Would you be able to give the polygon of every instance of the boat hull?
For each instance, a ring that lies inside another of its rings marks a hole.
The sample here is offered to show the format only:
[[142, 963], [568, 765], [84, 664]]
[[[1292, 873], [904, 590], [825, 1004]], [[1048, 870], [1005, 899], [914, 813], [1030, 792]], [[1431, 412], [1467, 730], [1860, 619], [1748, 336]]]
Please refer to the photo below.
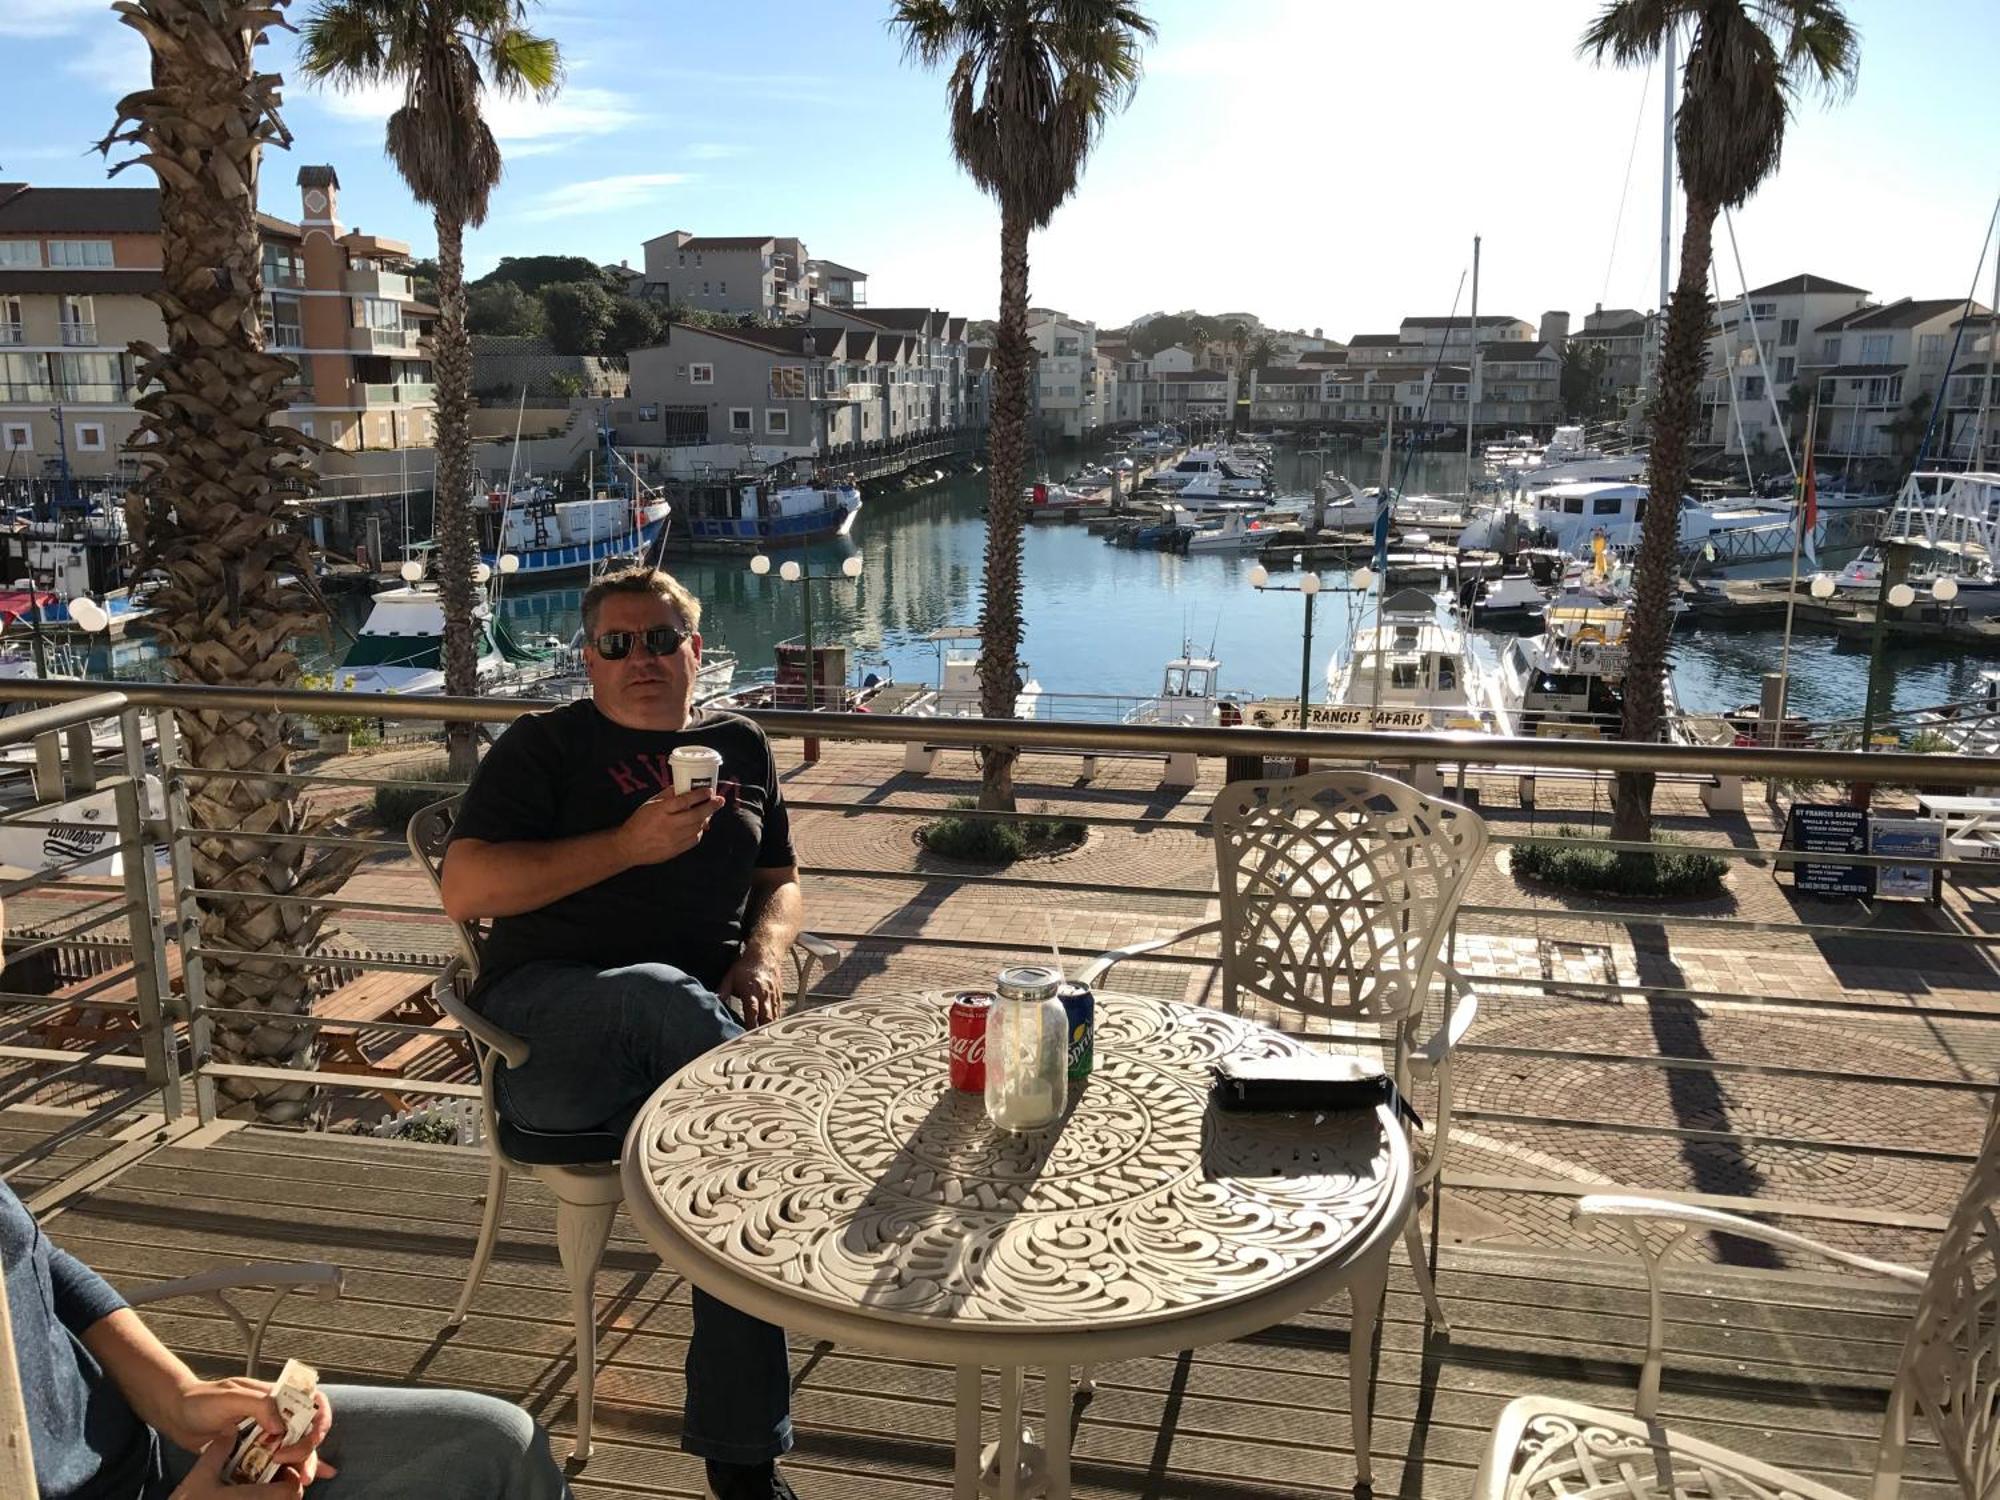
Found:
[[[614, 559], [647, 554], [657, 545], [671, 518], [664, 515], [644, 526], [609, 535], [591, 542], [514, 551], [521, 564], [513, 576], [518, 580], [548, 580], [574, 575], [586, 575]], [[490, 568], [498, 568], [498, 556], [489, 552], [481, 554], [481, 560]]]

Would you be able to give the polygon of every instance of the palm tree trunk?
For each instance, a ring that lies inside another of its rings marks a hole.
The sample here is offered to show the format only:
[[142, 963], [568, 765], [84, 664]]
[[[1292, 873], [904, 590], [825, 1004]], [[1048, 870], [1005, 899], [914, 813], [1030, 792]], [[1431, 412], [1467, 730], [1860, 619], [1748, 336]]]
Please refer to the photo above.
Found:
[[[1025, 513], [1022, 491], [1027, 443], [1027, 388], [1031, 350], [1027, 333], [1029, 216], [1003, 203], [1000, 300], [989, 434], [989, 495], [981, 620], [982, 648], [978, 666], [983, 717], [1013, 718], [1019, 689], [1019, 650], [1023, 633], [1021, 559]], [[1013, 811], [1013, 767], [1018, 754], [1012, 747], [986, 747], [982, 753], [981, 809]]]
[[[1649, 459], [1649, 486], [1639, 554], [1633, 572], [1633, 604], [1621, 732], [1627, 741], [1650, 742], [1658, 737], [1664, 715], [1664, 681], [1679, 550], [1681, 503], [1686, 487], [1711, 312], [1708, 291], [1712, 230], [1718, 206], [1689, 194], [1677, 282], [1665, 327]], [[1652, 772], [1619, 773], [1614, 790], [1612, 838], [1637, 842], [1651, 840]]]
[[[470, 355], [462, 256], [463, 223], [441, 211], [434, 218], [438, 248], [438, 319], [434, 341], [435, 409], [434, 431], [435, 475], [434, 524], [437, 546], [437, 579], [444, 620], [443, 663], [446, 693], [460, 697], [476, 696], [480, 635], [475, 617], [476, 591], [472, 576], [477, 554], [469, 502], [473, 480], [470, 449]], [[456, 724], [447, 727], [448, 755], [453, 776], [468, 780], [477, 764], [474, 725]]]
[[[316, 487], [309, 439], [273, 420], [296, 366], [262, 349], [260, 239], [255, 217], [261, 146], [284, 130], [276, 114], [279, 78], [254, 67], [254, 45], [270, 15], [263, 7], [201, 0], [147, 0], [122, 14], [152, 48], [152, 88], [121, 100], [118, 123], [102, 145], [135, 144], [158, 175], [165, 349], [135, 342], [141, 421], [129, 446], [143, 473], [126, 506], [142, 564], [166, 572], [152, 619], [174, 681], [278, 690], [296, 685], [299, 668], [287, 642], [325, 628], [323, 614], [296, 579], [312, 577], [306, 537], [288, 526], [286, 504]], [[269, 897], [328, 895], [358, 860], [287, 841], [324, 825], [308, 816], [300, 789], [288, 783], [289, 749], [284, 716], [250, 711], [208, 710], [178, 714], [197, 885], [231, 895], [196, 899], [208, 1005], [257, 1014], [216, 1020], [214, 1048], [224, 1061], [291, 1068], [311, 1067], [315, 1033], [288, 1019], [310, 1010], [309, 970], [296, 961], [317, 947], [327, 912]], [[311, 1086], [224, 1079], [225, 1113], [291, 1123], [312, 1109]]]

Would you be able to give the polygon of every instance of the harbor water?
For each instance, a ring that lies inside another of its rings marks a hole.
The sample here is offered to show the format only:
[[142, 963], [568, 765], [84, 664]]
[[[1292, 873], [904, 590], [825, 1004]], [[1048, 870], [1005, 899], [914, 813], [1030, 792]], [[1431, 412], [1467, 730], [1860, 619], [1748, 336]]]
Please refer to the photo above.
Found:
[[[1357, 602], [1339, 568], [1322, 568], [1309, 652], [1303, 643], [1304, 601], [1296, 591], [1251, 587], [1255, 554], [1189, 556], [1115, 547], [1075, 522], [1029, 526], [1024, 550], [1025, 659], [1050, 698], [1042, 713], [1098, 716], [1158, 690], [1163, 666], [1187, 644], [1221, 660], [1220, 688], [1234, 696], [1297, 698], [1305, 659], [1314, 699], [1324, 698], [1327, 660], [1345, 652]], [[939, 626], [975, 624], [979, 616], [987, 478], [982, 474], [949, 477], [926, 488], [868, 501], [849, 539], [806, 549], [810, 571], [835, 575], [831, 581], [797, 585], [749, 572], [747, 556], [710, 554], [672, 559], [668, 565], [704, 601], [703, 636], [737, 652], [741, 676], [771, 666], [776, 643], [802, 634], [802, 589], [811, 588], [815, 640], [848, 647], [850, 671], [910, 682], [937, 681], [938, 648], [925, 637]], [[1782, 632], [1760, 620], [1755, 627], [1681, 629], [1674, 636], [1672, 660], [1681, 702], [1692, 711], [1731, 709], [1757, 700], [1762, 674], [1778, 669]], [[1859, 715], [1867, 692], [1867, 648], [1823, 633], [1799, 632], [1792, 646], [1792, 709], [1814, 720]], [[1913, 708], [1971, 696], [1978, 670], [1994, 663], [1959, 646], [1895, 645], [1889, 651], [1895, 706]], [[511, 588], [500, 604], [510, 630], [568, 638], [578, 627], [582, 585]], [[1345, 473], [1358, 484], [1375, 484], [1381, 475], [1381, 450], [1358, 447], [1306, 453], [1281, 447], [1276, 479], [1281, 490], [1303, 489], [1322, 468]], [[1406, 493], [1463, 491], [1464, 455], [1433, 452], [1397, 456], [1392, 482]], [[367, 612], [365, 596], [337, 599], [344, 631], [352, 632]], [[1295, 585], [1300, 569], [1287, 559], [1270, 559], [1274, 584]], [[857, 551], [865, 564], [857, 581], [839, 577], [839, 562]], [[1047, 466], [1053, 478], [1077, 466], [1058, 457]], [[324, 647], [308, 650], [316, 665], [328, 659]], [[130, 671], [138, 647], [121, 648]]]

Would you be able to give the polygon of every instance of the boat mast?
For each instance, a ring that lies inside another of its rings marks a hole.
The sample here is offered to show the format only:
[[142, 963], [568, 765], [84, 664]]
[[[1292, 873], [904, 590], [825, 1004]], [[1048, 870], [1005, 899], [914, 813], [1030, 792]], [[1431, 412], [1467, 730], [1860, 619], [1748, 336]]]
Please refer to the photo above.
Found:
[[1473, 472], [1475, 403], [1477, 396], [1477, 373], [1479, 354], [1478, 323], [1477, 319], [1481, 238], [1476, 234], [1474, 239], [1466, 391], [1466, 490], [1469, 502], [1472, 491]]
[[1980, 471], [1988, 419], [1995, 385], [2000, 382], [2000, 237], [1996, 237], [1994, 290], [1989, 323], [1987, 358], [1981, 389], [1980, 405], [1974, 426], [1971, 446], [1966, 462], [1967, 472]]

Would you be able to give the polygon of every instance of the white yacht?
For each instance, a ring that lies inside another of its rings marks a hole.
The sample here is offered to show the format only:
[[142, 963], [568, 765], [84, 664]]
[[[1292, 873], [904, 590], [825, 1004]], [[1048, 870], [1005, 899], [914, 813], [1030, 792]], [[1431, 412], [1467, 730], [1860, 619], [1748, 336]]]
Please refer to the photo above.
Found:
[[[1608, 602], [1593, 593], [1568, 593], [1548, 603], [1542, 634], [1508, 641], [1499, 654], [1499, 679], [1517, 732], [1533, 737], [1592, 738], [1617, 737], [1621, 729], [1630, 604]], [[1671, 737], [1682, 718], [1670, 672], [1665, 679], [1665, 718]]]
[[[441, 597], [434, 585], [404, 585], [374, 593], [369, 615], [339, 665], [332, 669], [332, 688], [337, 691], [424, 694], [444, 693], [443, 647], [445, 626]], [[546, 672], [554, 666], [550, 653], [521, 646], [494, 617], [489, 603], [483, 600], [475, 606], [474, 618], [479, 637], [477, 673], [483, 691], [498, 687], [524, 671]]]
[[1186, 536], [1184, 544], [1188, 553], [1256, 551], [1282, 529], [1284, 524], [1269, 524], [1261, 518], [1263, 506], [1252, 504], [1221, 507], [1219, 517], [1211, 511], [1212, 521], [1200, 523]]
[[[1633, 483], [1591, 482], [1552, 486], [1523, 497], [1516, 506], [1501, 505], [1485, 511], [1461, 534], [1461, 546], [1470, 549], [1492, 549], [1500, 544], [1510, 511], [1527, 529], [1547, 535], [1553, 547], [1577, 556], [1588, 552], [1600, 532], [1611, 549], [1636, 547], [1640, 543], [1647, 486]], [[1705, 504], [1683, 497], [1678, 538], [1682, 549], [1698, 548], [1728, 533], [1755, 528], [1790, 529], [1792, 516], [1788, 504], [1744, 499]]]
[[1488, 458], [1493, 475], [1511, 488], [1538, 489], [1556, 484], [1590, 481], [1633, 482], [1644, 474], [1648, 457], [1643, 453], [1610, 454], [1588, 442], [1582, 426], [1558, 426], [1545, 448], [1515, 447], [1495, 462]]
[[1474, 655], [1467, 637], [1456, 621], [1441, 619], [1435, 596], [1408, 588], [1385, 598], [1372, 618], [1359, 625], [1344, 659], [1337, 658], [1328, 667], [1328, 707], [1311, 715], [1316, 726], [1397, 730], [1467, 730], [1506, 735], [1511, 732], [1511, 717], [1493, 670]]
[[1249, 466], [1233, 462], [1214, 449], [1194, 449], [1182, 457], [1176, 464], [1153, 475], [1150, 482], [1156, 487], [1187, 497], [1192, 487], [1194, 495], [1215, 498], [1253, 498], [1269, 492], [1268, 476]]

